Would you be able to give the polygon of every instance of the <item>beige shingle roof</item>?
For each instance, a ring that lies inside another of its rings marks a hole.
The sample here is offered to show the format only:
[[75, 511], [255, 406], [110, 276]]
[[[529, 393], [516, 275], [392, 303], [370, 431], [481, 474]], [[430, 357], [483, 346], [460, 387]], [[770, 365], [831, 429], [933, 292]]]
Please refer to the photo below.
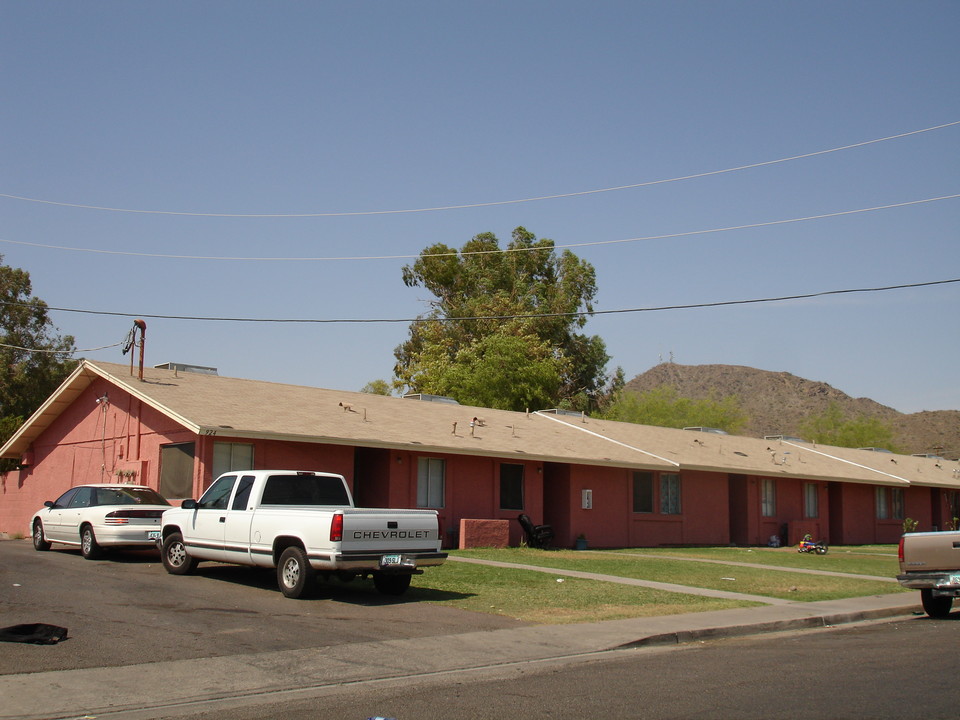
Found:
[[[916, 484], [960, 488], [959, 463], [843, 448], [662, 428], [550, 413], [506, 411], [160, 369], [145, 369], [142, 382], [124, 365], [86, 361], [2, 449], [0, 456], [17, 458], [56, 415], [98, 376], [109, 380], [195, 432], [228, 437], [277, 439], [313, 443], [340, 444], [434, 452], [670, 471], [679, 469], [897, 485]], [[471, 433], [472, 418], [480, 418]]]

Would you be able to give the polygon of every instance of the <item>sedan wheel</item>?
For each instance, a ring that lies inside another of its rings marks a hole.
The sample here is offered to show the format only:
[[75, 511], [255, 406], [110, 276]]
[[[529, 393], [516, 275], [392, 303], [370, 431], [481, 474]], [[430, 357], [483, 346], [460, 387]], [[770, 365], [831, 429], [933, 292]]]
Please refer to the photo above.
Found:
[[84, 558], [90, 560], [95, 560], [103, 557], [103, 550], [96, 540], [95, 535], [91, 526], [85, 525], [81, 530], [81, 551]]
[[48, 551], [51, 547], [51, 543], [44, 539], [44, 533], [42, 523], [38, 520], [34, 523], [33, 534], [33, 545], [36, 551]]

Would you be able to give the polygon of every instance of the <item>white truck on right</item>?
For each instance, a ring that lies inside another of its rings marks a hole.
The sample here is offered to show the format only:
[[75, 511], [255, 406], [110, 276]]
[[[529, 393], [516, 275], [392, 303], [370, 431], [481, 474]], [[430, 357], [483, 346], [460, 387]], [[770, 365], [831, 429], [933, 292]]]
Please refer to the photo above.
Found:
[[900, 539], [898, 555], [900, 570], [897, 579], [903, 587], [920, 590], [923, 609], [932, 618], [945, 618], [950, 614], [953, 599], [960, 596], [960, 531], [906, 533]]

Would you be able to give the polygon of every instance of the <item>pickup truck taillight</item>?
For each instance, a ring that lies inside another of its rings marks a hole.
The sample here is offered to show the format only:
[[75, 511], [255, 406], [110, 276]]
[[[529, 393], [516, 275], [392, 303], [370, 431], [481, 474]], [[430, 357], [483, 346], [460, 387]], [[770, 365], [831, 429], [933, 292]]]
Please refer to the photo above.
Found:
[[904, 559], [904, 538], [905, 537], [901, 536], [898, 547], [898, 559], [901, 564]]
[[330, 542], [338, 542], [342, 541], [343, 531], [343, 514], [338, 512], [332, 516], [330, 528]]

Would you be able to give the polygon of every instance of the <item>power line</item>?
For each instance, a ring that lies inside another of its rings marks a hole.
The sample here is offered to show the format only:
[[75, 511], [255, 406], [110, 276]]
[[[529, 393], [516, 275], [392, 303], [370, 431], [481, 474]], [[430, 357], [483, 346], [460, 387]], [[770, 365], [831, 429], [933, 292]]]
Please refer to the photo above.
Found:
[[[374, 256], [284, 257], [209, 256], [135, 252], [73, 247], [13, 240], [0, 238], [0, 242], [39, 248], [101, 254], [162, 259], [229, 261], [329, 262], [336, 261], [403, 260], [430, 257], [466, 256], [477, 255], [541, 251], [546, 248], [535, 246], [492, 250], [458, 251], [420, 255], [403, 254]], [[552, 249], [566, 249], [631, 243], [664, 239], [671, 239], [804, 222], [898, 208], [960, 198], [959, 194], [954, 194], [890, 204], [787, 219], [745, 224], [733, 226], [612, 240], [559, 244], [554, 244]]]
[[[960, 278], [876, 287], [833, 290], [809, 293], [752, 299], [606, 310], [581, 311], [562, 313], [516, 314], [449, 318], [429, 317], [406, 318], [334, 319], [297, 319], [188, 316], [102, 311], [45, 306], [45, 310], [105, 316], [192, 321], [295, 324], [358, 324], [471, 321], [486, 320], [532, 319], [562, 317], [586, 317], [602, 315], [680, 310], [778, 302], [847, 294], [880, 292], [960, 283]], [[32, 307], [29, 303], [0, 302], [0, 305]]]
[[4, 193], [0, 193], [0, 197], [16, 200], [71, 208], [125, 213], [203, 217], [236, 218], [306, 218], [364, 216], [421, 213], [499, 206], [583, 196], [666, 184], [730, 173], [788, 162], [857, 148], [960, 125], [960, 120], [939, 125], [827, 149], [782, 158], [682, 176], [597, 189], [517, 199], [409, 209], [294, 213], [217, 213], [125, 208], [63, 202]]
[[[117, 347], [124, 343], [115, 343], [94, 348], [80, 349], [63, 349], [59, 350], [44, 348], [29, 348], [18, 346], [0, 343], [0, 348], [4, 348], [36, 353], [63, 354], [67, 354], [87, 352], [92, 352]], [[17, 305], [17, 303], [1, 303], [8, 305]]]

